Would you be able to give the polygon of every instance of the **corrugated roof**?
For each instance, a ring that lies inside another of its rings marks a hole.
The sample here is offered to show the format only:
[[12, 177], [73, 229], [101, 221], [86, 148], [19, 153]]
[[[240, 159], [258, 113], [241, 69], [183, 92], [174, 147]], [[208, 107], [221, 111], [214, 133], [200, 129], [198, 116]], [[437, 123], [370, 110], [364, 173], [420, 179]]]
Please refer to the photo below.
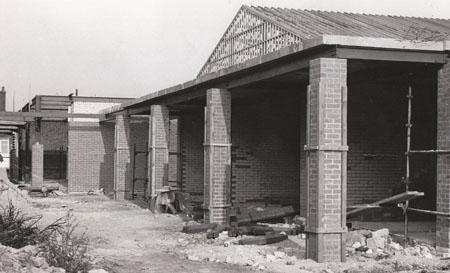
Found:
[[267, 7], [256, 7], [252, 6], [246, 8], [263, 17], [283, 26], [287, 26], [291, 29], [295, 29], [297, 35], [302, 39], [309, 39], [321, 35], [335, 35], [386, 38], [392, 38], [406, 40], [416, 40], [437, 41], [444, 40], [450, 37], [450, 19], [426, 18], [382, 15], [349, 13], [345, 12], [336, 12]]

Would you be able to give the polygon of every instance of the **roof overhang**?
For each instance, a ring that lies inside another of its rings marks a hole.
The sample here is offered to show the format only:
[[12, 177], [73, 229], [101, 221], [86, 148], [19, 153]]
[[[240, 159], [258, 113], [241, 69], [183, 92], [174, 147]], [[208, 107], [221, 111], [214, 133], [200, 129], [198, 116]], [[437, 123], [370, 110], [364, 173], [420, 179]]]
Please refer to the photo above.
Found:
[[193, 80], [152, 93], [112, 108], [106, 109], [102, 112], [108, 116], [115, 113], [135, 114], [148, 109], [148, 105], [158, 103], [175, 103], [192, 99], [197, 97], [204, 96], [207, 88], [234, 88], [255, 82], [309, 67], [309, 60], [321, 57], [330, 57], [351, 59], [430, 63], [441, 64], [446, 63], [450, 49], [450, 41], [437, 41], [403, 40], [396, 39], [329, 35], [323, 35], [284, 48], [249, 60], [197, 78]]

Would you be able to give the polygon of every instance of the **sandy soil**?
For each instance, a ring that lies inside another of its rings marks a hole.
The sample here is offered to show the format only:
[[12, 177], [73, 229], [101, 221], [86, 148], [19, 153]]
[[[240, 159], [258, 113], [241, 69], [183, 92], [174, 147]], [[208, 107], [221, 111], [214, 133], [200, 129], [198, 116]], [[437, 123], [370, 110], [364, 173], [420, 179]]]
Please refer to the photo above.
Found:
[[265, 246], [243, 246], [232, 244], [233, 239], [226, 237], [214, 240], [207, 240], [204, 234], [197, 234], [193, 235], [181, 233], [183, 222], [180, 217], [166, 214], [156, 215], [127, 201], [121, 202], [112, 201], [102, 196], [64, 196], [66, 197], [34, 199], [34, 204], [39, 208], [38, 212], [46, 216], [44, 221], [49, 222], [64, 215], [68, 210], [72, 210], [80, 225], [80, 231], [85, 231], [90, 240], [90, 253], [96, 260], [96, 266], [112, 272], [162, 272], [166, 273], [175, 272], [316, 272], [324, 273], [350, 272], [449, 272], [450, 266], [450, 261], [443, 261], [436, 257], [429, 259], [422, 257], [398, 255], [379, 260], [364, 257], [360, 255], [350, 255], [345, 263], [331, 263], [319, 264], [310, 260], [304, 260], [305, 241], [297, 236], [290, 236], [288, 240], [277, 244]]

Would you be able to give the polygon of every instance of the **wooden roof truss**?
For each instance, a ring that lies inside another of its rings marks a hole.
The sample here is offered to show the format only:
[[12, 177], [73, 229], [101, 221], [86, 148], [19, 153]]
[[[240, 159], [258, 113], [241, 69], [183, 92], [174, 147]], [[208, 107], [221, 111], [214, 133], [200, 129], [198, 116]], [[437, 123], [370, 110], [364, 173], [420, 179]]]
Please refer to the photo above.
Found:
[[198, 75], [200, 76], [215, 72], [224, 68], [241, 63], [253, 58], [275, 51], [292, 44], [300, 42], [300, 37], [293, 31], [289, 29], [271, 19], [248, 8], [243, 6], [239, 11], [217, 45]]

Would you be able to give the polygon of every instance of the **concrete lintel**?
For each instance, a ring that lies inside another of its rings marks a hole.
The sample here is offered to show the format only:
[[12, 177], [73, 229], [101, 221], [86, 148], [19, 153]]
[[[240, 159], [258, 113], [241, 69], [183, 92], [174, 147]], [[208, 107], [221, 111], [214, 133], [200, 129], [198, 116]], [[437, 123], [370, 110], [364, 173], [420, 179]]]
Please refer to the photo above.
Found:
[[337, 45], [346, 46], [363, 47], [385, 49], [409, 50], [430, 51], [444, 51], [450, 49], [449, 41], [432, 41], [412, 40], [388, 38], [361, 37], [353, 36], [329, 35], [323, 35], [318, 37], [307, 40], [304, 44], [304, 48], [308, 48], [320, 45]]

